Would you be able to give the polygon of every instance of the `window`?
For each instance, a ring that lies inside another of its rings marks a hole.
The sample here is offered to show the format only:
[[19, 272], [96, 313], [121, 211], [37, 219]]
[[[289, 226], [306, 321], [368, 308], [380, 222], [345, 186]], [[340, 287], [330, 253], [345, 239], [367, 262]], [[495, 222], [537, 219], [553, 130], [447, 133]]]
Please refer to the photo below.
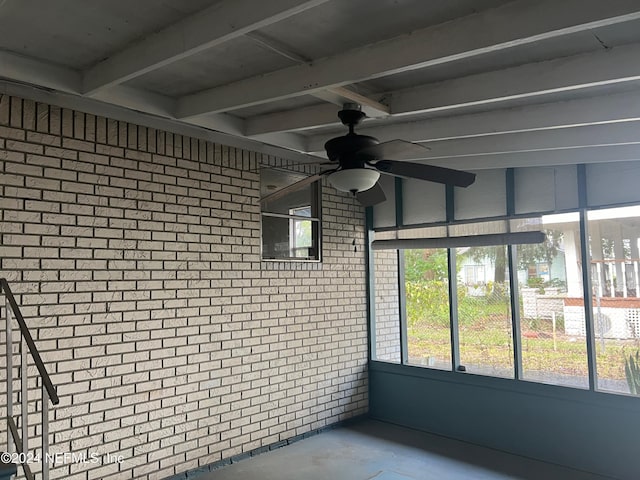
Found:
[[[369, 285], [373, 293], [372, 359], [453, 372], [450, 378], [460, 377], [457, 372], [640, 397], [640, 191], [637, 187], [640, 162], [631, 162], [499, 169], [477, 172], [477, 182], [469, 189], [441, 189], [426, 201], [422, 191], [433, 187], [402, 180], [387, 185], [389, 201], [373, 208], [371, 253], [373, 278]], [[433, 378], [445, 378], [442, 373], [433, 373]], [[529, 232], [533, 235], [514, 235]]]
[[485, 278], [485, 274], [484, 265], [464, 265], [464, 283], [467, 285], [482, 285], [486, 282]]
[[625, 367], [631, 357], [636, 358], [636, 354], [640, 349], [640, 309], [639, 270], [640, 206], [588, 211], [588, 229], [590, 240], [590, 271], [592, 292], [592, 309], [596, 357], [597, 389], [625, 393], [631, 393]]
[[[376, 330], [376, 359], [443, 370], [455, 369], [469, 373], [589, 389], [587, 334], [582, 278], [582, 254], [579, 212], [490, 222], [461, 224], [449, 229], [459, 236], [540, 231], [545, 233], [545, 241], [539, 244], [478, 246], [451, 249], [393, 250], [374, 250]], [[628, 310], [627, 330], [640, 333], [640, 297], [636, 272], [639, 268], [638, 241], [628, 228], [622, 238], [595, 242], [603, 245], [603, 256], [609, 264], [620, 263], [619, 272], [612, 266], [602, 267], [602, 292], [629, 302], [631, 295], [638, 299], [638, 315]], [[600, 388], [617, 388], [624, 392], [621, 376], [624, 365], [620, 349], [624, 348], [635, 355], [634, 342], [605, 338], [608, 368], [599, 373], [599, 378], [609, 375], [617, 382], [603, 381]], [[421, 238], [442, 238], [446, 233], [417, 228], [395, 232], [376, 232], [375, 239]], [[610, 233], [619, 231], [609, 221], [603, 230]], [[614, 362], [617, 373], [613, 377], [611, 367]], [[605, 357], [599, 353], [598, 360], [603, 362]]]
[[[465, 276], [458, 276], [457, 295], [457, 312], [459, 340], [460, 363], [467, 372], [481, 374], [512, 378], [514, 374], [514, 363], [510, 292], [509, 287], [509, 274], [507, 266], [507, 246], [497, 246], [462, 248], [456, 249], [456, 263], [464, 268]], [[468, 276], [468, 271], [481, 272], [482, 276]]]
[[[262, 168], [261, 176], [262, 258], [266, 260], [320, 261], [320, 182], [304, 183], [306, 176], [293, 172], [271, 168]], [[290, 187], [300, 182], [300, 187]]]
[[519, 298], [520, 308], [519, 317], [520, 343], [522, 362], [522, 378], [531, 381], [588, 389], [589, 383], [582, 277], [579, 217], [577, 213], [544, 216], [540, 220], [540, 226], [546, 235], [546, 241], [542, 244], [515, 246], [515, 254], [518, 271]]
[[448, 269], [447, 249], [424, 249], [422, 250], [406, 250], [402, 253], [404, 258], [407, 328], [407, 338], [408, 364], [421, 365], [438, 369], [450, 370], [452, 364], [451, 347]]

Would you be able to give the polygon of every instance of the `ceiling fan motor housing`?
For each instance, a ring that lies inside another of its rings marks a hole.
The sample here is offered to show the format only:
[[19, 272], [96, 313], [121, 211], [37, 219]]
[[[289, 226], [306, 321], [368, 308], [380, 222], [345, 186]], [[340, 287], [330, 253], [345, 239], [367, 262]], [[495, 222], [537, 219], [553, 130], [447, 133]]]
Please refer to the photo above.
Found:
[[329, 160], [334, 161], [340, 161], [342, 168], [362, 168], [366, 161], [370, 161], [375, 160], [375, 157], [357, 153], [365, 148], [377, 145], [380, 142], [375, 138], [370, 136], [354, 134], [351, 133], [344, 136], [337, 137], [330, 140], [325, 143], [325, 148]]

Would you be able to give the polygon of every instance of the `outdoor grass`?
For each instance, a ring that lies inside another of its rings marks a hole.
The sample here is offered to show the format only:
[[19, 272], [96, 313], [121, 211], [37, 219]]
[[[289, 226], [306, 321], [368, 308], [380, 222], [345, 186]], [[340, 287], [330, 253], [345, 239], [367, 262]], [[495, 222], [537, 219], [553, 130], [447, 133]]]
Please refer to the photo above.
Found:
[[[482, 365], [498, 370], [513, 370], [513, 345], [509, 314], [498, 315], [494, 314], [477, 318], [471, 321], [460, 322], [460, 356], [462, 364]], [[563, 376], [567, 375], [588, 378], [586, 341], [585, 337], [571, 337], [557, 331], [555, 348], [551, 333], [544, 328], [534, 330], [540, 338], [521, 338], [524, 371], [539, 371]], [[424, 358], [433, 357], [443, 362], [449, 362], [451, 357], [451, 345], [449, 327], [422, 320], [412, 322], [408, 329], [408, 348], [410, 358]], [[637, 341], [626, 341], [606, 339], [604, 349], [600, 340], [596, 340], [597, 367], [598, 377], [614, 380], [625, 380], [624, 358], [640, 347]], [[524, 324], [522, 331], [530, 331]]]
[[[513, 377], [514, 361], [510, 303], [507, 290], [476, 296], [470, 295], [465, 286], [459, 286], [457, 302], [460, 361], [470, 372], [479, 372], [500, 376]], [[565, 335], [563, 318], [558, 319], [554, 345], [552, 321], [548, 319], [524, 319], [521, 309], [521, 331], [522, 367], [525, 378], [544, 378], [553, 383], [587, 384], [589, 375], [586, 342], [586, 337]], [[407, 337], [409, 358], [422, 364], [446, 366], [451, 363], [451, 348], [448, 291], [446, 282], [439, 281], [420, 282], [407, 282]], [[626, 391], [625, 359], [640, 349], [640, 340], [595, 339], [597, 381], [610, 380], [615, 390]]]

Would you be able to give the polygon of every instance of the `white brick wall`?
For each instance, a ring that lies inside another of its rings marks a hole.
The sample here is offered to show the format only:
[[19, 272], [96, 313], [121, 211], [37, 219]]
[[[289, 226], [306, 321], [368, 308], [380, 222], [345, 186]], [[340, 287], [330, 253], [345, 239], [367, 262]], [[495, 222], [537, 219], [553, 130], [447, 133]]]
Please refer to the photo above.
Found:
[[[0, 96], [0, 204], [1, 216], [0, 276], [8, 277], [62, 399], [52, 414], [52, 452], [94, 452], [123, 455], [124, 464], [74, 464], [55, 467], [51, 477], [73, 479], [160, 479], [289, 438], [367, 411], [367, 353], [363, 210], [358, 204], [324, 185], [323, 193], [323, 264], [261, 263], [258, 162], [284, 164], [280, 160], [187, 137], [16, 98]], [[1, 378], [0, 405], [6, 410], [4, 373]], [[354, 253], [352, 239], [361, 247]]]
[[396, 250], [374, 250], [375, 292], [375, 324], [376, 358], [378, 360], [393, 362], [400, 362], [400, 325], [398, 271], [398, 254]]

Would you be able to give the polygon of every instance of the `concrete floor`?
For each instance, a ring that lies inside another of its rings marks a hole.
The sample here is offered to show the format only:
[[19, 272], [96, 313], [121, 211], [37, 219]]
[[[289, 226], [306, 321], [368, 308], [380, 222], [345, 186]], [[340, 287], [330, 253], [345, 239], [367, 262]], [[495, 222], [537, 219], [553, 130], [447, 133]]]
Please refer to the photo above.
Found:
[[198, 480], [405, 480], [502, 480], [507, 479], [544, 480], [602, 480], [606, 478], [497, 451], [376, 421], [366, 421], [355, 425], [325, 432], [290, 445], [197, 477]]

